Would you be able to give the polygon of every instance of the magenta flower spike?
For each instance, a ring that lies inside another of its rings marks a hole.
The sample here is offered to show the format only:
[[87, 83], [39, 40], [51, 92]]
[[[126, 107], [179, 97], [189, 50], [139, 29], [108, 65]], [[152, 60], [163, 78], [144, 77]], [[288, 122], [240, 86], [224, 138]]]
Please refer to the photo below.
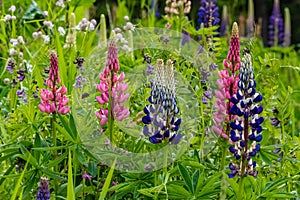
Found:
[[66, 97], [67, 89], [64, 85], [63, 85], [59, 87], [58, 86], [61, 81], [59, 75], [58, 63], [58, 59], [56, 54], [55, 51], [52, 51], [50, 57], [50, 63], [49, 76], [46, 80], [46, 82], [45, 82], [48, 87], [48, 89], [43, 88], [41, 91], [40, 98], [41, 96], [41, 102], [38, 107], [39, 107], [40, 111], [50, 114], [50, 113], [54, 113], [53, 114], [57, 112], [61, 114], [66, 114], [70, 111], [70, 107], [66, 105], [68, 104], [68, 98]]
[[217, 110], [214, 116], [215, 125], [211, 127], [215, 132], [225, 139], [229, 139], [229, 133], [230, 129], [229, 124], [225, 122], [230, 122], [235, 116], [229, 113], [229, 111], [232, 105], [230, 102], [231, 97], [237, 92], [238, 88], [237, 84], [239, 80], [238, 73], [239, 68], [240, 70], [240, 44], [239, 37], [238, 26], [235, 21], [232, 28], [232, 33], [230, 41], [230, 45], [228, 54], [227, 59], [224, 59], [223, 64], [225, 69], [219, 71], [217, 75], [221, 78], [217, 80], [217, 84], [220, 90], [215, 90], [216, 100], [216, 104], [215, 102], [214, 106]]
[[[125, 75], [124, 72], [118, 73], [120, 68], [118, 59], [118, 55], [116, 43], [115, 36], [114, 32], [113, 32], [110, 40], [107, 55], [106, 65], [103, 71], [99, 76], [100, 80], [100, 84], [95, 85], [97, 89], [100, 93], [100, 96], [97, 96], [96, 99], [99, 104], [102, 105], [98, 112], [94, 113], [100, 121], [100, 125], [104, 125], [108, 123], [109, 118], [112, 120], [116, 119], [119, 121], [121, 121], [129, 116], [129, 108], [125, 108], [124, 105], [129, 96], [129, 95], [126, 91], [128, 87], [128, 84], [124, 82]], [[111, 116], [109, 117], [109, 113]]]

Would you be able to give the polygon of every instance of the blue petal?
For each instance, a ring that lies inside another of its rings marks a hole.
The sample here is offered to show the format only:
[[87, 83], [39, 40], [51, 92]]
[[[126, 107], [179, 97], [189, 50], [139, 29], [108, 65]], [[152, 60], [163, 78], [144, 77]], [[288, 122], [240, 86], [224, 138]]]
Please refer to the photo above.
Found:
[[149, 131], [149, 127], [148, 126], [144, 126], [143, 129], [143, 133], [146, 137], [147, 136], [150, 134]]
[[164, 137], [169, 138], [170, 134], [170, 131], [168, 130], [167, 129], [164, 133]]
[[262, 135], [261, 134], [257, 136], [256, 135], [255, 141], [260, 142], [262, 139]]
[[156, 136], [151, 136], [149, 139], [150, 142], [154, 144], [161, 143], [161, 140], [155, 137]]
[[178, 144], [179, 143], [181, 138], [182, 138], [183, 135], [179, 133], [174, 135], [171, 137], [172, 138], [168, 140], [173, 144]]
[[149, 115], [147, 115], [142, 118], [142, 122], [145, 124], [150, 124], [151, 123], [151, 119]]
[[175, 123], [174, 124], [174, 125], [179, 126], [181, 123], [181, 118], [177, 119]]
[[232, 145], [231, 147], [230, 145], [229, 150], [231, 153], [235, 153], [236, 151], [234, 147]]
[[231, 162], [229, 165], [229, 169], [231, 170], [235, 170], [236, 168]]

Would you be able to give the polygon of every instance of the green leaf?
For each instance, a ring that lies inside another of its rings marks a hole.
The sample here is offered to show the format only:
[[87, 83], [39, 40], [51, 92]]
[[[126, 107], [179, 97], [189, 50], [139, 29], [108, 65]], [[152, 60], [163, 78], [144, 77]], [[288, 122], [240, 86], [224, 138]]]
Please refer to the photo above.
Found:
[[184, 180], [185, 184], [190, 192], [193, 194], [194, 194], [194, 189], [192, 181], [190, 176], [188, 172], [185, 167], [180, 164], [178, 164], [178, 168], [181, 175]]
[[281, 192], [277, 192], [273, 191], [275, 192], [268, 192], [261, 195], [262, 197], [273, 198], [277, 199], [280, 198], [296, 198], [296, 196], [292, 194], [288, 193]]
[[170, 183], [172, 184], [167, 185], [168, 198], [171, 199], [188, 199], [192, 197], [190, 196], [192, 196], [190, 192], [185, 189], [183, 189], [185, 188], [179, 185], [175, 184]]
[[99, 200], [104, 200], [108, 191], [109, 187], [111, 183], [112, 178], [114, 170], [114, 169], [117, 159], [115, 159], [106, 178], [106, 180], [103, 187], [100, 195]]
[[[18, 192], [19, 188], [22, 188], [21, 185], [22, 180], [25, 172], [27, 168], [29, 162], [27, 161], [25, 165], [24, 169], [21, 174], [21, 175], [18, 180], [15, 186], [13, 193], [11, 197], [11, 200], [15, 200]], [[31, 158], [27, 159], [30, 160], [30, 159]]]
[[197, 187], [200, 174], [200, 170], [198, 170], [193, 174], [192, 178], [193, 184], [193, 191], [196, 191]]
[[286, 183], [290, 178], [283, 178], [279, 179], [275, 180], [277, 181], [267, 183], [265, 188], [263, 189], [263, 193], [271, 192], [273, 190], [277, 190], [279, 187], [280, 186]]
[[67, 150], [66, 152], [61, 155], [57, 158], [53, 160], [46, 165], [48, 169], [49, 168], [50, 169], [52, 167], [56, 166], [65, 159], [66, 156], [67, 158], [68, 152]]
[[73, 183], [72, 165], [72, 163], [71, 150], [69, 149], [68, 167], [68, 179], [67, 194], [67, 200], [75, 200], [75, 193]]

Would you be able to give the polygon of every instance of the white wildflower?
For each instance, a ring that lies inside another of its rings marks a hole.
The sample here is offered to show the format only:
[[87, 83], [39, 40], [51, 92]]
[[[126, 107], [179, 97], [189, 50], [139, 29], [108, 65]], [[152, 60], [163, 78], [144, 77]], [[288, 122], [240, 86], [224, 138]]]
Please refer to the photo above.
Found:
[[8, 11], [13, 12], [16, 10], [16, 6], [14, 5], [12, 5], [8, 10]]
[[58, 27], [58, 31], [61, 36], [63, 36], [67, 33], [66, 32], [63, 27]]

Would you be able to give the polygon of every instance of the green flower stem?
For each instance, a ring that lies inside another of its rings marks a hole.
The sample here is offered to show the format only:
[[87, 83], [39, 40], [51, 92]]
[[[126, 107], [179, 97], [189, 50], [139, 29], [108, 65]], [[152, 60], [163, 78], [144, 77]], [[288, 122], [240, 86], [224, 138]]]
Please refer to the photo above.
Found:
[[109, 95], [108, 114], [108, 122], [109, 136], [110, 142], [113, 143], [113, 127], [114, 123], [113, 110], [113, 102], [112, 95], [113, 79], [113, 72], [111, 72], [110, 77]]
[[244, 199], [244, 176], [241, 176], [240, 182], [239, 185], [239, 191], [237, 195], [237, 199], [241, 199], [240, 200]]

